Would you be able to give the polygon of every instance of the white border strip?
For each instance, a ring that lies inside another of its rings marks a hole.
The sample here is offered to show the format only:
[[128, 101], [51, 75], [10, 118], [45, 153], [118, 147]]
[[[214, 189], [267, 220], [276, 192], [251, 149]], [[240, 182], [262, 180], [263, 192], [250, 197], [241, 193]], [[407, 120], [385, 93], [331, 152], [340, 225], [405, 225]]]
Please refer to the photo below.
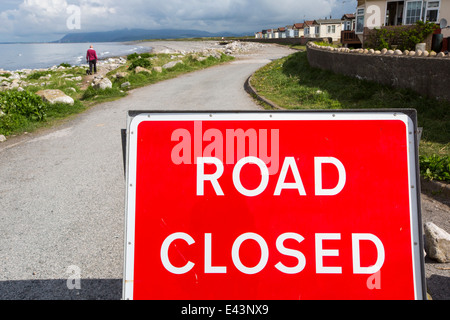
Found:
[[409, 182], [410, 187], [409, 196], [410, 205], [411, 241], [414, 283], [415, 299], [422, 299], [423, 295], [421, 259], [419, 213], [419, 200], [417, 194], [417, 181], [416, 170], [417, 166], [415, 152], [416, 145], [413, 121], [405, 114], [401, 112], [384, 111], [376, 112], [331, 112], [239, 112], [219, 113], [210, 112], [198, 113], [143, 113], [136, 116], [130, 121], [127, 130], [128, 141], [127, 146], [127, 178], [126, 193], [125, 242], [123, 292], [123, 300], [133, 300], [135, 226], [136, 184], [138, 127], [142, 122], [151, 121], [270, 121], [310, 121], [317, 120], [340, 121], [351, 120], [360, 121], [369, 120], [373, 121], [388, 120], [399, 120], [405, 122], [408, 151], [408, 160]]

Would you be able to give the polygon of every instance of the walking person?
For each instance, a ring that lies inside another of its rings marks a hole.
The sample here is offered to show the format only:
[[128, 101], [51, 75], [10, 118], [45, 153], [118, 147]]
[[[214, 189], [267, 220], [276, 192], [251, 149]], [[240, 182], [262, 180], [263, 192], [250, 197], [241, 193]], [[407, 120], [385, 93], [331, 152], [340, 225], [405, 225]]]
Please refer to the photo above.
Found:
[[92, 74], [93, 69], [95, 74], [96, 72], [97, 74], [97, 61], [98, 59], [96, 51], [94, 50], [92, 45], [91, 45], [87, 52], [86, 59], [86, 60], [89, 64], [89, 74]]

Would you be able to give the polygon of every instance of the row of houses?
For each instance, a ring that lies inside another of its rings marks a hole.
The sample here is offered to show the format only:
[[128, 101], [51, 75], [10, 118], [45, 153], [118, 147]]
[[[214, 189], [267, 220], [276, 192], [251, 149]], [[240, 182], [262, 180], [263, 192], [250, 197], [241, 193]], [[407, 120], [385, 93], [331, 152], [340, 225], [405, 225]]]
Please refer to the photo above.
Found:
[[255, 33], [255, 38], [260, 39], [293, 38], [331, 38], [335, 42], [340, 42], [344, 44], [353, 46], [364, 45], [365, 37], [373, 28], [391, 28], [396, 26], [413, 25], [419, 20], [434, 22], [442, 27], [438, 32], [444, 35], [445, 38], [450, 37], [450, 27], [445, 25], [450, 25], [450, 0], [355, 0], [355, 13], [342, 15], [341, 19], [324, 19], [305, 21], [304, 22], [277, 28], [264, 30]]
[[340, 19], [322, 19], [306, 21], [300, 23], [296, 23], [282, 27], [271, 29], [263, 30], [260, 32], [255, 33], [255, 38], [260, 39], [294, 38], [299, 38], [303, 37], [312, 38], [331, 38], [335, 41], [340, 41], [341, 37], [341, 32], [345, 30], [354, 30], [355, 26], [355, 14], [346, 14]]

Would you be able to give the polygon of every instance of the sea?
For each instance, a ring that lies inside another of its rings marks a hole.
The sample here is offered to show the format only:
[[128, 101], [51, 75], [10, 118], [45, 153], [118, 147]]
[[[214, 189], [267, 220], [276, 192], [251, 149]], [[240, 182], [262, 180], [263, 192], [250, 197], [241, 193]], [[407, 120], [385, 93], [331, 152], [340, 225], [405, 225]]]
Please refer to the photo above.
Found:
[[67, 63], [71, 65], [76, 66], [86, 63], [86, 52], [92, 44], [97, 53], [99, 60], [103, 60], [111, 57], [124, 56], [134, 53], [142, 53], [151, 51], [151, 47], [137, 44], [127, 43], [26, 43], [14, 44], [0, 44], [0, 69], [8, 71], [15, 71], [25, 69], [45, 69], [63, 63]]

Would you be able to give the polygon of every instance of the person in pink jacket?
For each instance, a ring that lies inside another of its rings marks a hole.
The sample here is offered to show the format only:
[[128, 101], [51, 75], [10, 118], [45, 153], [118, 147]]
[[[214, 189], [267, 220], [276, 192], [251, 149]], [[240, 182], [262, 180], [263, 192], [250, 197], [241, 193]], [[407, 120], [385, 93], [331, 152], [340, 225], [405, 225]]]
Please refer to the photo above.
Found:
[[86, 59], [86, 60], [89, 64], [89, 75], [90, 73], [91, 75], [94, 68], [94, 73], [97, 73], [97, 62], [98, 58], [95, 50], [94, 50], [92, 45], [91, 45], [87, 52]]

